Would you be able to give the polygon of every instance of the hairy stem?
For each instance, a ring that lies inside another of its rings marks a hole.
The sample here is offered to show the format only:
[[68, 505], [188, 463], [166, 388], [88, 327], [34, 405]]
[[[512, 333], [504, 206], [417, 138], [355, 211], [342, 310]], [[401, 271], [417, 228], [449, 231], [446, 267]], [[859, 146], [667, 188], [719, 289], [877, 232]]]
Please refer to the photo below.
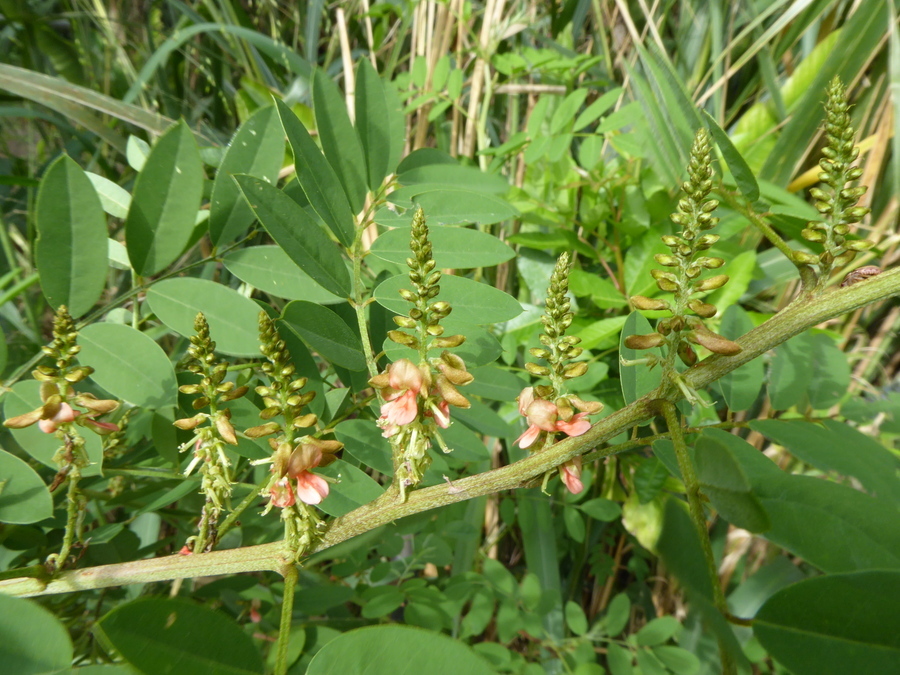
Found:
[[298, 577], [298, 573], [296, 565], [291, 564], [286, 566], [283, 572], [284, 576], [284, 586], [280, 622], [278, 639], [276, 647], [276, 658], [274, 670], [274, 675], [286, 675], [288, 666], [287, 657], [291, 628], [295, 588]]
[[[566, 438], [543, 452], [531, 455], [511, 465], [444, 484], [416, 490], [403, 502], [398, 501], [396, 490], [389, 490], [379, 498], [331, 522], [325, 534], [310, 555], [397, 519], [446, 505], [523, 486], [547, 471], [598, 446], [634, 426], [655, 416], [660, 398], [675, 403], [684, 396], [678, 387], [664, 382], [662, 387], [600, 421], [582, 436]], [[37, 578], [23, 577], [0, 581], [0, 592], [13, 595], [28, 596], [62, 593], [130, 584], [256, 571], [282, 571], [282, 542], [273, 543], [194, 555], [177, 555], [64, 572], [49, 582]], [[888, 271], [857, 284], [815, 297], [804, 296], [763, 324], [737, 340], [743, 351], [733, 356], [715, 355], [683, 372], [684, 380], [695, 389], [702, 388], [805, 330], [855, 309], [900, 293], [900, 269]], [[617, 448], [601, 448], [592, 456], [603, 457], [615, 453]]]
[[[661, 406], [675, 452], [678, 464], [685, 486], [690, 516], [701, 544], [716, 608], [725, 616], [729, 615], [726, 600], [722, 590], [700, 494], [700, 486], [682, 431], [681, 423], [674, 403], [665, 400]], [[725, 645], [720, 641], [720, 655], [724, 675], [735, 675], [736, 667]]]

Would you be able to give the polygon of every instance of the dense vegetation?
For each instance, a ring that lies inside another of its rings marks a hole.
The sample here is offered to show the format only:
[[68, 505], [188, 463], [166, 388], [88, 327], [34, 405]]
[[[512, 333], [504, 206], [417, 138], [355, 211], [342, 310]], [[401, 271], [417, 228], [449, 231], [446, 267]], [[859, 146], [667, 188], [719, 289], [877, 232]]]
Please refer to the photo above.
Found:
[[0, 308], [3, 429], [0, 462], [0, 671], [20, 673], [551, 673], [634, 675], [721, 673], [897, 673], [900, 660], [900, 500], [895, 296], [900, 159], [900, 43], [895, 0], [722, 2], [617, 0], [298, 3], [174, 0], [156, 3], [0, 0]]

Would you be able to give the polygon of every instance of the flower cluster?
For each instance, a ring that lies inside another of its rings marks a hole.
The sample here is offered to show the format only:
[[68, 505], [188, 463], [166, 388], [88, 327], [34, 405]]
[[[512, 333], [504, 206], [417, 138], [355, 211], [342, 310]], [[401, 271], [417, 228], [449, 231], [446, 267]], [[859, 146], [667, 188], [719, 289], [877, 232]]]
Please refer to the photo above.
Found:
[[193, 438], [181, 446], [180, 451], [192, 450], [193, 456], [184, 473], [189, 476], [199, 465], [202, 478], [200, 491], [206, 498], [201, 517], [198, 536], [192, 540], [194, 553], [209, 550], [215, 545], [218, 518], [230, 499], [233, 482], [230, 463], [224, 446], [238, 444], [235, 430], [230, 420], [230, 409], [219, 407], [224, 403], [240, 398], [249, 390], [246, 386], [236, 386], [234, 382], [225, 380], [228, 364], [219, 360], [215, 354], [216, 343], [211, 339], [208, 323], [203, 313], [197, 313], [194, 324], [195, 333], [191, 338], [184, 361], [184, 368], [200, 378], [199, 382], [180, 386], [179, 392], [197, 396], [191, 404], [196, 411], [207, 407], [210, 412], [199, 412], [192, 417], [177, 420], [173, 423], [180, 429], [193, 431]]
[[318, 419], [314, 413], [304, 413], [303, 409], [314, 399], [315, 391], [301, 392], [308, 382], [306, 377], [295, 378], [296, 371], [285, 343], [280, 337], [274, 322], [265, 312], [259, 312], [260, 350], [267, 360], [262, 365], [262, 370], [268, 377], [269, 383], [255, 388], [266, 407], [259, 413], [264, 423], [246, 430], [245, 435], [250, 438], [267, 437], [273, 452], [271, 457], [254, 463], [271, 463], [271, 474], [260, 494], [268, 499], [264, 514], [276, 507], [280, 509], [285, 528], [285, 544], [289, 555], [295, 559], [299, 558], [321, 534], [324, 525], [313, 508], [329, 495], [329, 484], [327, 479], [311, 470], [329, 465], [343, 446], [339, 441], [321, 439], [300, 431], [316, 427]]
[[[696, 296], [723, 287], [730, 278], [722, 274], [701, 278], [705, 270], [718, 269], [724, 265], [724, 259], [704, 254], [719, 240], [719, 235], [708, 233], [720, 220], [712, 215], [719, 201], [709, 198], [712, 189], [711, 146], [707, 130], [702, 127], [695, 136], [688, 167], [689, 179], [681, 186], [686, 195], [678, 203], [677, 210], [670, 218], [681, 230], [678, 234], [661, 237], [672, 254], [657, 254], [655, 259], [664, 269], [654, 269], [651, 273], [661, 291], [673, 293], [673, 301], [634, 295], [630, 300], [637, 309], [669, 311], [672, 317], [659, 320], [655, 333], [627, 336], [623, 344], [630, 349], [645, 350], [666, 345], [668, 353], [663, 363], [665, 373], [682, 388], [689, 401], [699, 401], [694, 392], [687, 390], [675, 369], [675, 354], [688, 366], [697, 362], [697, 356], [691, 345], [700, 345], [712, 352], [725, 355], [734, 355], [741, 351], [740, 346], [707, 328], [702, 320], [716, 316], [717, 308]], [[629, 365], [644, 363], [652, 367], [658, 363], [658, 358], [652, 355], [642, 360], [622, 363]]]
[[[50, 434], [59, 431], [65, 434], [75, 433], [72, 424], [79, 425], [103, 436], [118, 430], [118, 425], [97, 420], [98, 416], [118, 410], [119, 402], [114, 400], [101, 400], [89, 393], [77, 393], [73, 386], [88, 377], [94, 370], [88, 366], [74, 366], [72, 362], [80, 351], [77, 341], [77, 331], [65, 305], [57, 310], [53, 327], [53, 340], [50, 345], [42, 348], [45, 354], [54, 360], [54, 364], [38, 366], [32, 373], [35, 379], [41, 382], [40, 393], [42, 405], [32, 411], [4, 420], [4, 426], [15, 429], [25, 428], [36, 423], [42, 432]], [[86, 467], [86, 455], [83, 460]]]
[[[583, 435], [592, 427], [588, 416], [601, 410], [602, 404], [598, 402], [587, 402], [574, 395], [566, 393], [566, 382], [582, 375], [587, 371], [587, 362], [574, 360], [584, 352], [578, 345], [580, 338], [565, 335], [573, 317], [568, 296], [569, 256], [566, 252], [560, 256], [551, 277], [542, 322], [545, 330], [539, 337], [542, 347], [529, 350], [532, 356], [546, 361], [547, 365], [529, 362], [524, 365], [533, 375], [549, 377], [551, 384], [526, 387], [518, 397], [518, 409], [528, 424], [526, 431], [515, 441], [520, 448], [531, 448], [542, 434], [546, 434], [542, 448], [553, 443], [558, 432], [571, 437]], [[579, 456], [559, 467], [560, 477], [571, 492], [578, 493], [584, 488], [581, 482], [581, 457]]]
[[[408, 259], [409, 278], [414, 290], [402, 289], [399, 294], [412, 305], [408, 315], [393, 317], [399, 327], [413, 332], [394, 330], [387, 334], [391, 340], [418, 352], [418, 363], [406, 358], [398, 359], [383, 372], [370, 379], [383, 401], [378, 425], [383, 429], [383, 436], [391, 440], [394, 455], [395, 479], [400, 489], [401, 499], [405, 499], [406, 489], [419, 483], [430, 462], [426, 452], [433, 438], [445, 452], [450, 452], [439, 431], [450, 426], [450, 406], [468, 408], [471, 403], [456, 389], [474, 380], [462, 358], [446, 350], [461, 345], [466, 339], [461, 335], [443, 336], [444, 329], [440, 322], [453, 311], [449, 303], [437, 299], [440, 289], [441, 271], [436, 271], [423, 210], [418, 209], [412, 220], [410, 246], [413, 256]], [[429, 357], [430, 351], [441, 349], [440, 357]]]
[[862, 176], [863, 169], [851, 165], [859, 156], [859, 149], [854, 142], [855, 131], [851, 123], [845, 88], [839, 78], [835, 77], [829, 85], [825, 104], [826, 118], [825, 126], [826, 144], [822, 151], [823, 157], [818, 164], [822, 170], [818, 179], [825, 184], [826, 189], [814, 188], [810, 190], [815, 207], [824, 218], [823, 222], [810, 222], [802, 232], [802, 236], [809, 241], [823, 245], [824, 251], [818, 255], [801, 251], [793, 251], [795, 261], [804, 264], [817, 264], [820, 270], [818, 283], [820, 287], [824, 285], [833, 269], [850, 263], [858, 252], [870, 249], [874, 242], [863, 240], [849, 240], [847, 236], [854, 224], [858, 223], [870, 212], [869, 208], [855, 205], [867, 190], [866, 186], [848, 186]]

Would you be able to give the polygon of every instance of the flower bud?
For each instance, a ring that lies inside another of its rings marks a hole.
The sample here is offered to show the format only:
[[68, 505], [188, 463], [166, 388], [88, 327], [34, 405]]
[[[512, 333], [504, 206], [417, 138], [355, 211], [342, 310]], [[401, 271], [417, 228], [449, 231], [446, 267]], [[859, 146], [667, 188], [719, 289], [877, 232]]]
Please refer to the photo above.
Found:
[[588, 363], [585, 361], [577, 361], [566, 366], [563, 372], [563, 377], [566, 379], [573, 379], [584, 375], [588, 369]]
[[388, 331], [388, 338], [395, 343], [415, 349], [418, 348], [418, 341], [416, 337], [396, 330]]
[[535, 376], [544, 377], [549, 376], [550, 372], [549, 368], [531, 362], [527, 362], [525, 365], [525, 369], [530, 373]]
[[679, 343], [677, 354], [682, 362], [689, 367], [694, 365], [697, 361], [697, 357], [696, 353], [689, 344], [685, 342]]
[[317, 415], [312, 413], [308, 413], [294, 419], [292, 425], [295, 428], [306, 428], [314, 426], [318, 420]]
[[431, 324], [426, 327], [426, 333], [431, 336], [441, 336], [444, 332], [444, 327], [439, 324]]
[[648, 297], [637, 295], [630, 298], [632, 304], [636, 309], [643, 310], [670, 310], [670, 304], [664, 300], [648, 298]]
[[455, 335], [451, 336], [441, 337], [435, 338], [432, 342], [432, 347], [444, 349], [457, 347], [463, 344], [466, 339], [464, 335]]
[[739, 353], [743, 350], [738, 344], [719, 335], [709, 330], [702, 326], [698, 325], [695, 329], [687, 333], [687, 340], [695, 344], [701, 345], [710, 351], [718, 354], [727, 355], [734, 355]]
[[705, 303], [698, 299], [694, 299], [688, 302], [688, 307], [696, 314], [704, 318], [710, 318], [716, 315], [717, 309], [714, 305]]
[[659, 333], [653, 333], [644, 335], [632, 335], [625, 338], [624, 344], [627, 348], [635, 350], [643, 350], [655, 348], [661, 346], [665, 341], [664, 337]]
[[237, 445], [237, 440], [234, 428], [229, 419], [227, 414], [220, 413], [215, 416], [215, 426], [222, 440], [231, 445]]
[[675, 267], [679, 265], [678, 259], [673, 256], [664, 254], [656, 254], [654, 257], [657, 262], [661, 265], [665, 267]]
[[280, 424], [276, 422], [268, 422], [268, 423], [250, 428], [245, 431], [244, 435], [250, 438], [259, 438], [278, 432], [281, 428]]
[[415, 328], [416, 324], [414, 320], [409, 317], [405, 316], [392, 316], [394, 323], [400, 327], [410, 329]]
[[713, 290], [717, 289], [723, 286], [728, 282], [729, 278], [727, 275], [716, 275], [700, 281], [695, 287], [695, 290], [699, 292]]
[[792, 253], [793, 258], [796, 263], [803, 264], [813, 265], [819, 263], [819, 256], [817, 255], [795, 250]]
[[207, 417], [201, 414], [190, 418], [179, 419], [173, 422], [173, 425], [180, 429], [188, 431], [195, 429]]
[[471, 404], [466, 398], [462, 396], [450, 381], [444, 375], [438, 375], [435, 381], [435, 383], [441, 398], [451, 405], [465, 409], [469, 408]]

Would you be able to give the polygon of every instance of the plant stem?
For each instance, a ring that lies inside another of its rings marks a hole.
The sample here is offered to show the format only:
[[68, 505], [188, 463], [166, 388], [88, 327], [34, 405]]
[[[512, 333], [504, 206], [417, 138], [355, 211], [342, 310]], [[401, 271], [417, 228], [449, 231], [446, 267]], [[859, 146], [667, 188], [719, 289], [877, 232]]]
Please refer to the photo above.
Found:
[[377, 364], [371, 342], [368, 329], [368, 323], [365, 313], [366, 302], [363, 298], [365, 287], [362, 278], [362, 259], [364, 255], [362, 248], [362, 241], [363, 235], [368, 225], [368, 221], [364, 218], [357, 226], [351, 250], [351, 256], [353, 264], [353, 304], [356, 314], [367, 368], [370, 378], [378, 374]]
[[[725, 618], [729, 615], [726, 599], [722, 590], [700, 494], [700, 488], [696, 473], [683, 436], [681, 424], [675, 405], [669, 401], [663, 401], [661, 407], [675, 452], [678, 464], [686, 490], [690, 516], [699, 539], [707, 567], [707, 572], [712, 588], [714, 604]], [[724, 675], [732, 675], [736, 673], [736, 667], [725, 645], [719, 640], [720, 655]]]
[[[567, 438], [547, 449], [504, 467], [453, 481], [453, 485], [442, 484], [413, 491], [404, 503], [397, 500], [396, 488], [387, 490], [381, 497], [331, 522], [326, 533], [310, 554], [325, 550], [358, 535], [400, 518], [450, 504], [523, 486], [547, 471], [613, 438], [657, 414], [661, 398], [674, 403], [684, 396], [677, 386], [664, 383], [662, 387], [601, 420], [582, 436]], [[0, 581], [0, 593], [21, 596], [48, 595], [139, 583], [257, 571], [283, 571], [282, 542], [272, 543], [195, 555], [175, 555], [64, 572], [50, 582], [30, 577]], [[736, 341], [743, 351], [733, 356], [714, 355], [684, 372], [684, 380], [695, 389], [702, 388], [809, 328], [868, 304], [900, 293], [900, 269], [894, 269], [855, 285], [814, 297], [803, 297]], [[597, 450], [597, 458], [614, 454], [615, 448]]]
[[287, 655], [290, 637], [295, 588], [298, 577], [297, 565], [289, 564], [284, 568], [284, 585], [279, 633], [276, 648], [276, 658], [274, 670], [274, 675], [285, 675], [288, 667]]
[[80, 512], [80, 497], [78, 489], [78, 484], [80, 477], [80, 468], [75, 465], [71, 465], [68, 476], [67, 505], [67, 519], [61, 551], [56, 559], [56, 569], [61, 569], [64, 565], [75, 539], [76, 534], [78, 517]]
[[220, 541], [229, 530], [234, 527], [239, 517], [254, 501], [258, 499], [260, 490], [268, 483], [269, 477], [265, 476], [263, 482], [253, 488], [248, 494], [229, 514], [218, 529], [217, 538]]

